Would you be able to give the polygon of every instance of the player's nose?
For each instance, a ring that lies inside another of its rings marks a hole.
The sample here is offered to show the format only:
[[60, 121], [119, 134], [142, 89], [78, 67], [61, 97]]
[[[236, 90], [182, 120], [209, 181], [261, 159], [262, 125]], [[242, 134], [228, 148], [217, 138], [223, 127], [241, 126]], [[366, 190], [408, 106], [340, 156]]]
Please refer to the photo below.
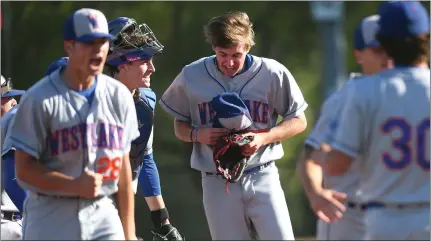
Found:
[[150, 61], [148, 67], [149, 71], [153, 73], [154, 72], [156, 71], [155, 67], [152, 61]]
[[234, 60], [229, 60], [227, 61], [228, 65], [227, 63], [228, 67], [232, 67], [234, 64]]

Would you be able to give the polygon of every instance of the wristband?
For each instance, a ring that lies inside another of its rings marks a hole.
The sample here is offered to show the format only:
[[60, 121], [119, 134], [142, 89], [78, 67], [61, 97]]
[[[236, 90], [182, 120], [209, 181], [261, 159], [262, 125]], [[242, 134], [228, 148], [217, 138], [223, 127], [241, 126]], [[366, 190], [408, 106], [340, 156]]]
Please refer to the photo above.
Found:
[[193, 142], [196, 143], [198, 142], [198, 140], [197, 136], [199, 128], [194, 128], [193, 131]]

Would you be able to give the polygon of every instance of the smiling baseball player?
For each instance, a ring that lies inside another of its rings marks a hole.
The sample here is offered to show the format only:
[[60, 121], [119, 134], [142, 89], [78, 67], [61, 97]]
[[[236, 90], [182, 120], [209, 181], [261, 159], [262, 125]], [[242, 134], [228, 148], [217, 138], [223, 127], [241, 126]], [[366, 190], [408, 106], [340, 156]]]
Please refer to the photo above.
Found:
[[365, 212], [366, 240], [428, 240], [430, 236], [430, 141], [430, 85], [429, 54], [430, 21], [428, 11], [417, 1], [395, 1], [382, 3], [379, 8], [379, 29], [376, 35], [377, 39], [388, 56], [393, 59], [395, 67], [364, 78], [353, 83], [347, 93], [348, 98], [336, 119], [327, 140], [333, 149], [324, 163], [325, 171], [330, 175], [342, 175], [353, 165], [360, 165], [360, 183], [358, 193], [363, 203], [362, 208]]
[[101, 11], [85, 8], [75, 11], [64, 23], [64, 46], [69, 58], [68, 65], [53, 72], [31, 87], [23, 97], [15, 117], [10, 139], [16, 150], [15, 156], [18, 181], [23, 188], [29, 191], [24, 207], [23, 239], [50, 240], [80, 240], [84, 239], [97, 240], [124, 240], [136, 239], [134, 216], [134, 197], [132, 187], [129, 154], [131, 141], [138, 137], [139, 133], [133, 100], [124, 96], [130, 96], [130, 92], [124, 85], [102, 73], [104, 64], [109, 47], [109, 39], [113, 37], [108, 32], [108, 22]]
[[2, 183], [1, 212], [2, 216], [1, 221], [1, 240], [20, 240], [22, 237], [22, 207], [26, 194], [24, 190], [20, 187], [16, 181], [15, 176], [14, 148], [8, 144], [7, 138], [8, 138], [13, 121], [13, 119], [18, 107], [18, 103], [15, 97], [23, 95], [26, 91], [13, 89], [11, 79], [7, 80], [1, 75], [1, 111], [2, 115], [1, 120], [1, 146], [2, 168]]
[[151, 219], [155, 229], [153, 232], [154, 236], [153, 240], [183, 240], [176, 228], [169, 223], [169, 214], [164, 202], [161, 192], [159, 173], [153, 157], [153, 133], [154, 113], [156, 102], [156, 94], [151, 90], [150, 86], [151, 74], [155, 72], [155, 68], [153, 62], [153, 56], [162, 52], [163, 47], [147, 24], [139, 24], [133, 19], [124, 17], [120, 17], [108, 22], [110, 33], [116, 37], [111, 42], [106, 64], [113, 77], [124, 83], [133, 94], [138, 118], [140, 136], [132, 142], [130, 157], [131, 165], [133, 173], [134, 192], [137, 193], [138, 181], [147, 204], [151, 212]]
[[317, 226], [317, 240], [362, 240], [365, 234], [363, 213], [360, 207], [359, 198], [356, 193], [359, 186], [359, 160], [342, 176], [336, 177], [325, 175], [320, 164], [324, 161], [322, 152], [320, 146], [326, 144], [323, 143], [332, 119], [338, 114], [339, 110], [347, 97], [346, 94], [349, 87], [353, 82], [360, 81], [361, 77], [376, 73], [382, 70], [392, 67], [392, 61], [383, 53], [379, 43], [374, 36], [377, 31], [379, 16], [374, 15], [365, 18], [356, 28], [354, 34], [354, 53], [357, 63], [361, 66], [363, 75], [352, 73], [351, 77], [345, 85], [341, 89], [330, 96], [322, 106], [321, 115], [313, 130], [306, 140], [304, 150], [298, 163], [298, 171], [303, 186], [311, 205], [312, 209], [319, 218]]
[[[274, 162], [284, 156], [281, 141], [290, 138], [303, 131], [306, 127], [305, 111], [307, 104], [294, 78], [287, 68], [277, 61], [248, 54], [254, 43], [254, 33], [248, 15], [243, 12], [230, 12], [212, 19], [205, 28], [205, 34], [215, 53], [215, 56], [204, 57], [184, 67], [160, 99], [159, 103], [165, 111], [175, 117], [175, 134], [180, 140], [193, 143], [193, 152], [191, 158], [191, 167], [202, 172], [203, 202], [212, 240], [251, 240], [251, 230], [262, 240], [295, 240], [284, 193], [280, 182], [278, 170]], [[238, 182], [229, 184], [229, 194], [225, 190], [226, 181], [217, 171], [213, 156], [213, 146], [219, 138], [228, 134], [230, 130], [226, 128], [212, 128], [215, 114], [210, 103], [214, 97], [227, 92], [235, 92], [243, 100], [249, 111], [253, 124], [248, 128], [252, 131], [242, 136], [253, 136], [253, 141], [241, 147], [244, 155], [249, 156], [248, 167]], [[282, 121], [277, 124], [277, 119], [281, 115]]]

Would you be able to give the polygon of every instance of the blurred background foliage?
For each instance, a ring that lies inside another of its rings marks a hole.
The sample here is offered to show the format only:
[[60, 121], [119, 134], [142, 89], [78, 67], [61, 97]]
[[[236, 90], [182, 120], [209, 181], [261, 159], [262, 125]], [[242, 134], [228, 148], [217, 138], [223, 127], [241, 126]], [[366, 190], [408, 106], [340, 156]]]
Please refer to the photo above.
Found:
[[[15, 88], [27, 89], [41, 78], [47, 66], [55, 59], [66, 55], [63, 46], [63, 23], [67, 16], [75, 10], [85, 7], [98, 9], [105, 13], [108, 21], [121, 16], [134, 18], [140, 23], [147, 23], [165, 48], [164, 54], [155, 58], [156, 71], [152, 76], [152, 87], [160, 97], [184, 65], [204, 56], [212, 55], [211, 47], [204, 41], [203, 27], [212, 17], [228, 11], [238, 10], [247, 12], [254, 23], [256, 35], [256, 46], [251, 50], [252, 54], [275, 59], [287, 66], [296, 79], [309, 105], [306, 114], [309, 126], [305, 132], [283, 143], [285, 157], [277, 162], [290, 213], [295, 236], [313, 236], [315, 232], [315, 217], [310, 209], [295, 171], [295, 167], [304, 139], [310, 131], [318, 115], [323, 97], [321, 79], [323, 55], [318, 26], [312, 19], [309, 2], [289, 2], [273, 1], [255, 2], [237, 1], [203, 2], [191, 1], [187, 2], [173, 1], [116, 1], [68, 2], [43, 1], [14, 2], [2, 1], [1, 72], [3, 76], [11, 77]], [[154, 148], [156, 161], [160, 172], [163, 196], [171, 215], [171, 222], [189, 239], [210, 239], [202, 203], [202, 193], [200, 181], [200, 173], [190, 168], [191, 146], [175, 138], [173, 127], [173, 119], [157, 106], [156, 111]], [[352, 50], [354, 29], [361, 19], [376, 12], [379, 2], [363, 1], [346, 1], [343, 29], [346, 40], [346, 54], [348, 73], [361, 71], [353, 58]], [[136, 197], [136, 216], [138, 234], [147, 240], [151, 239], [151, 228], [150, 213], [142, 195]], [[429, 2], [425, 2], [425, 6], [429, 9]]]

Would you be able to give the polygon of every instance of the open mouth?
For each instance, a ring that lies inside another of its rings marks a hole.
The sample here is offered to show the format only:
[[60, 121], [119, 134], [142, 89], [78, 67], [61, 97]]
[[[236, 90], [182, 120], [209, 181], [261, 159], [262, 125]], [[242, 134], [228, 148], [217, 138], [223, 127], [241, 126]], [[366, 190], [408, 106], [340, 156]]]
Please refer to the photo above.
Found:
[[90, 60], [90, 64], [95, 66], [99, 66], [101, 64], [102, 60], [102, 58], [100, 57], [94, 57], [96, 58], [91, 58]]

